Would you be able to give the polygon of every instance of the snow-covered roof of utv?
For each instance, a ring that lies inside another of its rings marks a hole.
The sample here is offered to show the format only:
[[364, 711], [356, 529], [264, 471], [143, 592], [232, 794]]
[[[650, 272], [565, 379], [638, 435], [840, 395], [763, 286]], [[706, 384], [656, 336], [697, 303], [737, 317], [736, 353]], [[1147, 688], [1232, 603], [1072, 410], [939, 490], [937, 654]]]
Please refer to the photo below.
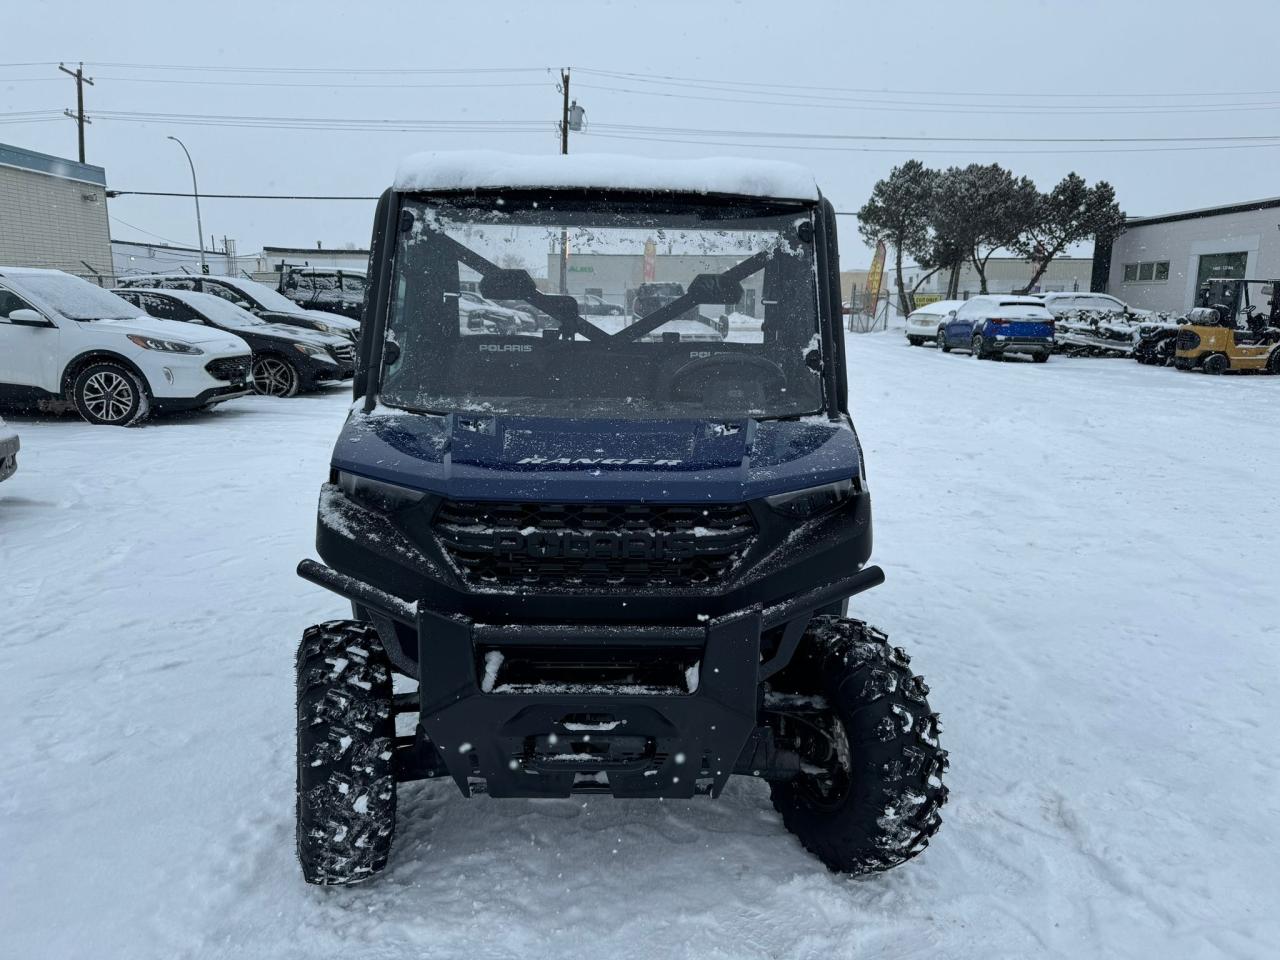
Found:
[[691, 160], [667, 160], [616, 154], [523, 155], [492, 151], [438, 152], [418, 153], [405, 158], [398, 167], [393, 188], [403, 192], [447, 190], [569, 188], [609, 190], [649, 190], [705, 194], [724, 194], [763, 198], [817, 200], [820, 195], [813, 175], [802, 166], [785, 162], [735, 158], [710, 158]]

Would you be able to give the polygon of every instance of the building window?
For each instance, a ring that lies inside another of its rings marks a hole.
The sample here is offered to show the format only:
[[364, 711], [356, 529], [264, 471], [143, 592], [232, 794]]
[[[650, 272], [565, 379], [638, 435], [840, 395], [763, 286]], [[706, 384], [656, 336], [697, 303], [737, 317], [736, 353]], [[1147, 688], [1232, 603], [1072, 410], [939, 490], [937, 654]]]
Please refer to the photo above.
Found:
[[1169, 275], [1169, 261], [1147, 261], [1143, 262], [1124, 264], [1123, 278], [1125, 283], [1140, 282], [1167, 282]]
[[1197, 281], [1197, 289], [1207, 280], [1214, 279], [1235, 279], [1244, 278], [1246, 274], [1248, 253], [1244, 252], [1225, 253], [1204, 255], [1199, 258]]

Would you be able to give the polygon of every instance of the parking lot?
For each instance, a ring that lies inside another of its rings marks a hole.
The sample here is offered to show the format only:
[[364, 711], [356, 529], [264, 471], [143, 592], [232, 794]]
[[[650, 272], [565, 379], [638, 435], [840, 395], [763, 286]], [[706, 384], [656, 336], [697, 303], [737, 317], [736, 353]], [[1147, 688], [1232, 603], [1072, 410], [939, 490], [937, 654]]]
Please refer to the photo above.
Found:
[[930, 683], [952, 762], [945, 828], [918, 862], [860, 882], [825, 873], [781, 826], [762, 783], [735, 780], [721, 801], [463, 800], [449, 783], [402, 787], [398, 856], [380, 880], [344, 890], [300, 884], [293, 852], [293, 652], [304, 625], [347, 613], [341, 600], [294, 577], [296, 560], [313, 553], [316, 494], [351, 393], [338, 387], [286, 401], [256, 396], [129, 430], [96, 428], [71, 417], [12, 417], [23, 441], [20, 471], [0, 487], [0, 562], [11, 598], [0, 646], [0, 826], [7, 866], [0, 873], [0, 919], [14, 957], [560, 956], [587, 946], [600, 956], [709, 957], [1270, 957], [1280, 932], [1274, 909], [1280, 761], [1274, 748], [1274, 681], [1280, 670], [1274, 575], [1280, 505], [1275, 496], [1280, 379], [1198, 377], [1115, 359], [991, 363], [908, 346], [899, 332], [849, 337], [851, 407], [866, 450], [885, 585], [860, 597], [853, 609], [908, 647]]

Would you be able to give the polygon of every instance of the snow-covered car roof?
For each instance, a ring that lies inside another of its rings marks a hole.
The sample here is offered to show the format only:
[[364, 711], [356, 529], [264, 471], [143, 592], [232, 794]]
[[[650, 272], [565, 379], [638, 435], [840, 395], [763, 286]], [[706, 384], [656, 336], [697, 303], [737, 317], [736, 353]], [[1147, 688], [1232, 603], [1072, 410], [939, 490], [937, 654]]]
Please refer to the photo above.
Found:
[[964, 304], [965, 301], [959, 300], [941, 300], [935, 302], [923, 305], [913, 311], [911, 315], [919, 314], [938, 315], [942, 315], [957, 309]]
[[37, 306], [73, 320], [123, 319], [144, 316], [143, 311], [107, 290], [79, 277], [60, 270], [33, 268], [0, 266], [0, 278], [9, 282], [17, 292]]
[[677, 193], [717, 194], [812, 201], [820, 198], [815, 178], [806, 168], [789, 162], [734, 158], [717, 158], [671, 160], [616, 154], [524, 155], [493, 151], [437, 151], [414, 154], [401, 161], [394, 178], [394, 189], [405, 192], [438, 190], [572, 188], [615, 190], [667, 191]]

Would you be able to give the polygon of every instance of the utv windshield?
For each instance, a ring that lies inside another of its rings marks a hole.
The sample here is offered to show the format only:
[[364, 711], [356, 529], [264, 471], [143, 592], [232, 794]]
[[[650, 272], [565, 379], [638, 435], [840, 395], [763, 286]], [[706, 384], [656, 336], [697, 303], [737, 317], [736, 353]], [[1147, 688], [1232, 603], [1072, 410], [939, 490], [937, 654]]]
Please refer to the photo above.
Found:
[[[401, 217], [381, 391], [385, 404], [430, 412], [466, 411], [552, 417], [695, 418], [788, 417], [820, 412], [823, 404], [812, 213], [804, 205], [765, 201], [684, 203], [508, 196], [406, 201]], [[623, 308], [621, 315], [580, 314], [588, 294]]]

